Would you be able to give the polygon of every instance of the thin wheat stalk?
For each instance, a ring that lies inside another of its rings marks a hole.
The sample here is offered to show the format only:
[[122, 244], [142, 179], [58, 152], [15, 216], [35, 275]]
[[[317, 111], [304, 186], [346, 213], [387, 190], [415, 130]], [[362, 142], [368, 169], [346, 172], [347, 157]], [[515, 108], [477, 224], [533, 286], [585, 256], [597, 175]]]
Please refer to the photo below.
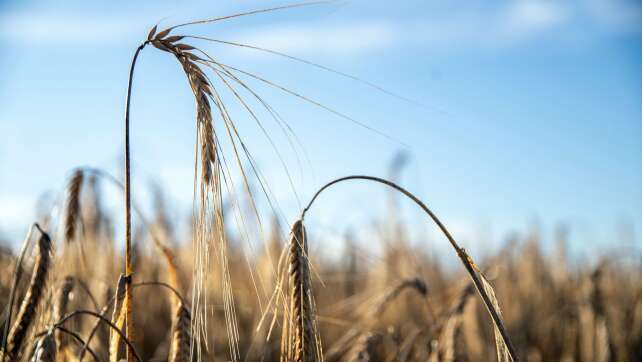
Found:
[[386, 293], [372, 310], [371, 315], [373, 316], [377, 316], [381, 315], [388, 305], [396, 299], [400, 295], [403, 290], [407, 289], [411, 289], [416, 291], [424, 297], [428, 295], [428, 290], [426, 285], [423, 279], [417, 277], [403, 280], [400, 282], [393, 288]]
[[[78, 362], [82, 362], [83, 359], [86, 352], [89, 348], [89, 344], [90, 344], [93, 337], [97, 332], [100, 325], [100, 320], [97, 320], [90, 332], [86, 340], [86, 343], [82, 346], [80, 351], [78, 355]], [[100, 308], [100, 315], [105, 318], [106, 318], [109, 309], [113, 302], [113, 299], [115, 299], [115, 294], [109, 301], [106, 305], [105, 304], [101, 310]], [[111, 334], [111, 329], [110, 332]]]
[[[130, 146], [130, 124], [129, 119], [133, 78], [134, 71], [139, 52], [145, 47], [145, 42], [137, 48], [131, 63], [126, 101], [125, 118], [125, 174], [124, 185], [125, 191], [124, 195], [125, 209], [125, 291], [124, 311], [125, 327], [125, 335], [130, 341], [134, 341], [133, 307], [132, 306], [133, 300], [131, 286], [133, 271], [131, 244], [131, 185]], [[131, 362], [133, 358], [133, 351], [127, 346], [127, 362]]]
[[[138, 361], [142, 361], [142, 359], [136, 350], [134, 346], [131, 341], [129, 341], [124, 332], [117, 325], [113, 323], [108, 319], [96, 312], [87, 310], [75, 310], [65, 316], [54, 324], [52, 328], [60, 328], [68, 321], [76, 317], [85, 315], [92, 316], [96, 318], [103, 323], [110, 327], [112, 331], [119, 335], [120, 339], [127, 345], [132, 352], [134, 358]], [[46, 331], [35, 335], [36, 338], [41, 336], [47, 333]], [[86, 345], [87, 343], [81, 340], [82, 345]]]
[[[143, 282], [141, 283], [136, 283], [132, 285], [133, 289], [143, 286], [156, 286], [163, 287], [173, 292], [173, 300], [178, 300], [177, 305], [184, 305], [184, 300], [179, 291], [172, 286], [172, 285], [160, 282]], [[78, 355], [78, 362], [83, 360], [85, 352], [99, 327], [102, 320], [98, 319], [89, 334]], [[114, 301], [116, 300], [119, 292], [117, 291], [116, 295], [112, 296], [100, 311], [99, 315], [104, 318], [105, 318], [110, 307], [113, 303], [117, 308], [121, 308], [115, 305]], [[122, 291], [124, 291], [124, 281], [119, 281], [119, 287], [121, 291], [120, 296], [121, 300], [124, 297]], [[112, 316], [112, 322], [115, 325], [119, 325], [113, 320], [118, 320], [118, 313]], [[110, 336], [110, 342], [112, 339]]]
[[[51, 335], [55, 335], [54, 330], [57, 334], [57, 332], [61, 332], [68, 335], [74, 339], [78, 344], [82, 345], [86, 345], [85, 341], [75, 332], [68, 329], [60, 325], [53, 325], [50, 330], [36, 334], [34, 337], [37, 341], [34, 349], [34, 353], [32, 353], [32, 358], [34, 358], [38, 351], [40, 342], [44, 339], [48, 339]], [[86, 348], [95, 361], [99, 361], [98, 357], [92, 349]], [[57, 354], [55, 350], [56, 348], [55, 337], [52, 345], [45, 348], [52, 348], [53, 346], [54, 356]], [[48, 359], [45, 361], [55, 361], [59, 360], [54, 357], [54, 359]], [[46, 350], [47, 356], [48, 358], [51, 354], [49, 350]]]
[[464, 266], [472, 280], [483, 302], [493, 321], [498, 357], [501, 361], [509, 358], [516, 362], [519, 361], [516, 351], [511, 342], [501, 317], [501, 312], [493, 289], [490, 283], [469, 256], [464, 249], [460, 247], [447, 229], [435, 214], [418, 198], [413, 194], [395, 183], [385, 179], [377, 177], [361, 175], [353, 175], [336, 179], [327, 183], [318, 190], [307, 205], [303, 210], [301, 216], [302, 221], [306, 213], [321, 193], [332, 185], [349, 180], [365, 180], [383, 184], [400, 192], [418, 205], [440, 229], [456, 252], [460, 260]]

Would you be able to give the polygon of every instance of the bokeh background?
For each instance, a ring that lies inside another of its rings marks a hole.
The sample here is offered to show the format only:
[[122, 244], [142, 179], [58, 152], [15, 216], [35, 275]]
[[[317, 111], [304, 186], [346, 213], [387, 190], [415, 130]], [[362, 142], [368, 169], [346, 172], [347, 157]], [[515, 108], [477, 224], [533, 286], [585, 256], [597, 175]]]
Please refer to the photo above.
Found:
[[[281, 160], [256, 123], [227, 95], [233, 116], [271, 191], [285, 225], [295, 218], [301, 205], [327, 180], [349, 174], [392, 175], [429, 204], [474, 256], [497, 248], [512, 233], [536, 228], [546, 241], [561, 224], [570, 231], [572, 252], [589, 257], [609, 249], [639, 250], [642, 211], [642, 2], [621, 0], [551, 1], [522, 0], [455, 3], [436, 1], [361, 1], [353, 0], [299, 8], [183, 28], [181, 32], [259, 46], [303, 58], [377, 84], [401, 97], [392, 96], [358, 82], [308, 65], [253, 50], [203, 42], [198, 44], [219, 61], [260, 75], [319, 102], [374, 129], [364, 127], [256, 81], [247, 80], [286, 120], [299, 139], [291, 143], [267, 114], [254, 105], [291, 175], [291, 186]], [[2, 239], [17, 243], [32, 220], [39, 201], [59, 199], [71, 169], [83, 165], [98, 166], [121, 178], [124, 104], [129, 63], [135, 49], [156, 22], [166, 25], [284, 4], [278, 1], [127, 2], [123, 1], [0, 1], [0, 230]], [[146, 208], [155, 187], [163, 189], [178, 224], [187, 223], [192, 205], [195, 129], [193, 98], [178, 64], [169, 55], [145, 48], [136, 70], [132, 114], [134, 198]], [[341, 186], [324, 196], [310, 222], [316, 232], [331, 237], [386, 216], [390, 196], [378, 186], [355, 184]], [[411, 206], [401, 202], [401, 215], [424, 240], [439, 234]], [[120, 193], [105, 186], [113, 212], [119, 212]], [[260, 210], [270, 215], [268, 204], [257, 191]], [[430, 248], [446, 247], [439, 242]]]

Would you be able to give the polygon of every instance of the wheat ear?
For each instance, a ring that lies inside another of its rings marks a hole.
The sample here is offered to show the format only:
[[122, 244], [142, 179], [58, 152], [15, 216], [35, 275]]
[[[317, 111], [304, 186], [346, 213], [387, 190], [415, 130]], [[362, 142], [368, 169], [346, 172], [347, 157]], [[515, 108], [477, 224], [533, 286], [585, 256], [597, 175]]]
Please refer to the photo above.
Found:
[[[74, 287], [75, 281], [74, 277], [70, 276], [66, 276], [61, 284], [61, 286], [58, 290], [53, 308], [52, 315], [52, 320], [56, 321], [62, 318], [67, 312], [67, 308], [69, 300], [70, 295]], [[57, 347], [61, 350], [65, 347], [66, 341], [62, 337], [62, 332], [56, 331], [55, 335], [56, 343]]]
[[306, 361], [311, 362], [321, 360], [318, 345], [315, 315], [307, 247], [307, 236], [302, 220], [297, 220], [292, 227], [290, 237], [288, 258], [289, 266], [290, 300], [290, 326], [288, 330], [293, 333], [290, 348], [293, 362]]
[[[131, 278], [133, 271], [133, 266], [131, 262], [131, 215], [130, 144], [129, 119], [133, 76], [136, 62], [140, 52], [146, 45], [151, 43], [154, 47], [173, 54], [181, 64], [187, 76], [195, 97], [197, 106], [197, 126], [199, 143], [201, 147], [201, 183], [202, 189], [219, 190], [221, 182], [217, 176], [218, 170], [218, 161], [216, 155], [215, 138], [210, 105], [207, 97], [212, 95], [211, 86], [205, 75], [195, 62], [202, 59], [190, 52], [194, 48], [188, 45], [177, 43], [184, 37], [180, 36], [168, 36], [172, 28], [157, 32], [156, 25], [149, 33], [146, 41], [138, 47], [133, 57], [130, 69], [125, 114], [125, 228], [125, 273], [129, 281], [126, 285], [125, 304], [126, 335], [132, 341], [134, 332], [133, 328]], [[131, 361], [133, 357], [132, 352], [128, 347], [127, 361]], [[195, 290], [196, 297], [200, 297], [200, 287]], [[206, 207], [207, 202], [202, 200], [201, 204], [202, 208]], [[234, 360], [238, 359], [238, 353], [233, 353]], [[233, 351], [237, 351], [237, 347], [234, 342]], [[197, 283], [202, 283], [201, 279], [197, 278]], [[220, 202], [218, 206], [220, 212]]]
[[186, 362], [190, 361], [191, 351], [191, 314], [188, 307], [182, 302], [180, 302], [174, 316], [172, 329], [171, 350], [169, 360], [171, 362]]
[[7, 340], [7, 356], [13, 358], [18, 359], [20, 349], [35, 318], [39, 304], [45, 291], [46, 283], [51, 261], [51, 240], [47, 234], [41, 231], [41, 236], [38, 242], [38, 253], [28, 289], [20, 307], [15, 324], [13, 326]]
[[432, 351], [429, 360], [433, 359], [450, 362], [455, 361], [466, 361], [465, 351], [461, 348], [457, 348], [463, 345], [463, 341], [461, 328], [462, 324], [462, 315], [467, 302], [473, 294], [475, 289], [473, 285], [469, 284], [461, 291], [454, 304], [447, 316], [447, 319], [443, 322], [441, 334], [439, 339], [438, 348]]
[[56, 339], [54, 335], [53, 331], [50, 330], [47, 334], [38, 339], [30, 362], [57, 362], [57, 352]]
[[[112, 315], [111, 322], [114, 325], [121, 331], [124, 327], [126, 315], [124, 305], [126, 298], [126, 291], [127, 279], [122, 273], [119, 278], [114, 301], [114, 307]], [[111, 362], [119, 362], [118, 355], [121, 339], [121, 333], [116, 333], [113, 329], [110, 330], [109, 351], [109, 357]]]
[[354, 345], [349, 352], [346, 360], [350, 362], [368, 362], [377, 360], [376, 355], [376, 347], [378, 343], [381, 339], [381, 336], [370, 332], [366, 332], [361, 335], [357, 340]]
[[76, 170], [71, 177], [66, 189], [65, 211], [64, 218], [64, 235], [67, 242], [73, 241], [76, 234], [77, 226], [80, 219], [80, 197], [82, 185], [84, 178], [84, 174], [82, 170]]

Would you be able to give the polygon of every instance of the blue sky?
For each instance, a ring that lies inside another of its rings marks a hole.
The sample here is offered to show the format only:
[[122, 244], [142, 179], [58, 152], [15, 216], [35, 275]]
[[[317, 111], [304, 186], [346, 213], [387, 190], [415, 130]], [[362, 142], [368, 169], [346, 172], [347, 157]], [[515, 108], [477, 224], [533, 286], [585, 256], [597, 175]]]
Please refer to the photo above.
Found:
[[[400, 182], [423, 198], [469, 248], [480, 250], [503, 239], [510, 231], [525, 231], [535, 223], [549, 234], [557, 223], [569, 224], [575, 241], [598, 247], [614, 246], [620, 225], [632, 225], [639, 236], [642, 231], [642, 12], [641, 2], [620, 0], [554, 1], [469, 1], [464, 5], [425, 1], [347, 1], [246, 17], [219, 23], [184, 28], [181, 32], [256, 45], [308, 59], [367, 80], [422, 104], [416, 105], [382, 93], [354, 81], [272, 55], [222, 45], [198, 43], [214, 57], [226, 63], [259, 74], [329, 106], [389, 136], [396, 142], [257, 82], [251, 83], [289, 123], [305, 148], [295, 151], [266, 114], [261, 115], [291, 172], [298, 195], [305, 201], [325, 181], [348, 174], [386, 175], [390, 160], [402, 149], [411, 157]], [[0, 231], [17, 240], [32, 219], [36, 201], [43, 192], [60, 192], [71, 168], [84, 164], [100, 167], [120, 176], [123, 109], [129, 63], [134, 50], [157, 20], [166, 25], [283, 4], [275, 1], [201, 1], [187, 5], [173, 1], [138, 2], [22, 1], [0, 1], [0, 214]], [[194, 104], [180, 68], [171, 57], [152, 48], [144, 50], [137, 67], [132, 108], [135, 196], [145, 203], [145, 188], [153, 178], [167, 191], [177, 218], [185, 218], [192, 202]], [[337, 233], [385, 216], [386, 194], [379, 186], [344, 185], [331, 192], [316, 206], [313, 216], [319, 232]], [[277, 156], [250, 116], [231, 104], [236, 121], [287, 219], [293, 220], [299, 207]], [[403, 209], [403, 217], [417, 226], [422, 217], [411, 207]], [[117, 192], [110, 192], [115, 213], [120, 200]]]

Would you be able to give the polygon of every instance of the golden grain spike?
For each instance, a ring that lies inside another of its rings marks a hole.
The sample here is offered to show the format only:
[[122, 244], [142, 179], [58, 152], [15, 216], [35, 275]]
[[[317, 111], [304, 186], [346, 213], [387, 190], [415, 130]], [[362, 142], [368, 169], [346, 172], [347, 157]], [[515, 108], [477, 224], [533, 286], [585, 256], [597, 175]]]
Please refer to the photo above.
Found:
[[368, 332], [362, 334], [356, 341], [354, 345], [348, 354], [348, 358], [346, 360], [349, 362], [366, 362], [377, 361], [376, 347], [381, 338], [381, 336]]
[[48, 273], [50, 268], [51, 256], [51, 240], [47, 234], [42, 232], [38, 244], [38, 253], [28, 289], [23, 300], [15, 322], [9, 334], [7, 342], [7, 356], [17, 359], [20, 354], [20, 350], [29, 330], [36, 318], [37, 310], [45, 290]]
[[78, 223], [80, 219], [80, 196], [84, 175], [83, 170], [76, 170], [68, 183], [65, 208], [64, 225], [64, 230], [65, 240], [69, 242], [73, 241], [75, 237]]
[[57, 351], [56, 340], [51, 330], [49, 332], [37, 340], [33, 355], [30, 361], [33, 362], [57, 362]]
[[[70, 276], [66, 276], [57, 292], [54, 302], [51, 321], [55, 323], [63, 318], [67, 312], [67, 308], [69, 301], [71, 293], [74, 287], [75, 281], [74, 277]], [[67, 342], [66, 338], [63, 338], [62, 332], [56, 331], [55, 335], [56, 345], [60, 350], [64, 349]]]
[[151, 41], [153, 38], [157, 30], [158, 25], [155, 25], [150, 31], [148, 34], [147, 39], [149, 41]]
[[191, 333], [191, 315], [188, 307], [181, 302], [175, 313], [172, 330], [171, 349], [169, 360], [169, 362], [186, 362], [190, 361]]
[[[125, 295], [126, 277], [121, 274], [119, 278], [114, 303], [114, 307], [111, 322], [122, 331], [125, 324], [125, 317], [126, 315], [124, 305]], [[110, 362], [118, 362], [118, 355], [120, 347], [121, 337], [119, 334], [110, 329], [109, 354]]]
[[305, 228], [302, 221], [298, 220], [292, 227], [289, 246], [289, 266], [290, 288], [290, 313], [292, 313], [292, 324], [290, 330], [294, 333], [293, 338], [292, 353], [294, 361], [306, 361], [311, 362], [320, 360], [317, 345], [317, 335], [308, 255], [307, 246], [307, 238]]

